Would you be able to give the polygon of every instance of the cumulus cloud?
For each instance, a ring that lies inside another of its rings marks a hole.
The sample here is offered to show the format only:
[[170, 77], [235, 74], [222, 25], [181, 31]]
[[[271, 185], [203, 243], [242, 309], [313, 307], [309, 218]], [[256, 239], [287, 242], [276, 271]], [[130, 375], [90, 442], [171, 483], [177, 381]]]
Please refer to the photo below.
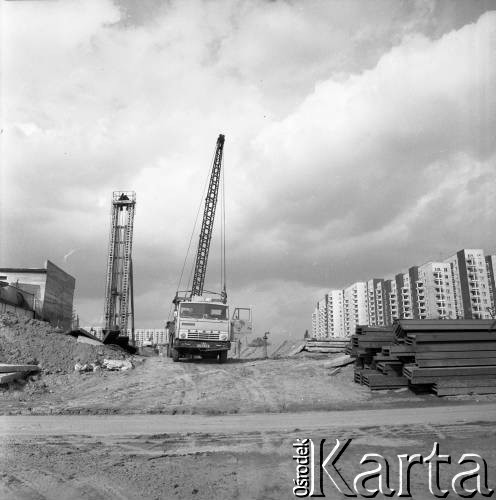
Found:
[[[1, 264], [38, 266], [46, 257], [60, 263], [77, 278], [77, 306], [88, 323], [101, 320], [111, 191], [136, 189], [137, 207], [134, 246], [137, 325], [155, 326], [165, 319], [177, 282], [218, 133], [226, 133], [225, 153], [230, 297], [240, 305], [253, 304], [260, 328], [300, 334], [309, 325], [311, 305], [324, 289], [375, 276], [393, 275], [404, 267], [467, 247], [495, 248], [489, 232], [496, 219], [490, 186], [495, 182], [496, 78], [496, 12], [488, 12], [484, 3], [418, 1], [414, 2], [230, 1], [142, 2], [140, 9], [127, 0], [3, 3], [3, 161], [1, 192]], [[214, 240], [208, 277], [214, 289], [220, 275], [218, 241]], [[66, 259], [68, 247], [79, 249]]]

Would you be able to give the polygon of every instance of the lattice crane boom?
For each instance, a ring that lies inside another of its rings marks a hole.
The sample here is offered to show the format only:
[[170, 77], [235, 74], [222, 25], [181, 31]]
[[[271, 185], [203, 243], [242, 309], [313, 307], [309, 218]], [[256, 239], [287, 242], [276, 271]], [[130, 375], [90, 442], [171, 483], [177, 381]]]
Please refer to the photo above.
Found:
[[[208, 258], [214, 223], [221, 173], [223, 151], [225, 136], [220, 134], [217, 140], [215, 154], [210, 179], [209, 185], [206, 197], [203, 217], [195, 263], [192, 285], [191, 296], [201, 296], [203, 292], [207, 266]], [[224, 303], [227, 299], [225, 289], [222, 293]]]

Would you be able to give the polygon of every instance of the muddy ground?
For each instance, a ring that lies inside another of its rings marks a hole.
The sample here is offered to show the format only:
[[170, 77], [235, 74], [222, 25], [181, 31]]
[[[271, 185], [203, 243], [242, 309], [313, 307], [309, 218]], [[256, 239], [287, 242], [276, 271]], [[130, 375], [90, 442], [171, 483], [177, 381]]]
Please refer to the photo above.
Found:
[[[199, 499], [291, 499], [295, 465], [292, 456], [292, 444], [296, 438], [353, 439], [353, 446], [342, 459], [341, 466], [348, 480], [363, 470], [359, 459], [367, 452], [387, 454], [394, 462], [398, 453], [429, 453], [435, 441], [439, 442], [443, 453], [452, 453], [457, 459], [465, 452], [479, 453], [488, 460], [491, 484], [496, 488], [496, 408], [494, 396], [439, 398], [431, 394], [416, 395], [407, 390], [374, 392], [353, 382], [353, 366], [349, 365], [338, 370], [331, 366], [333, 357], [303, 355], [288, 359], [232, 360], [225, 364], [210, 361], [192, 360], [176, 363], [166, 357], [135, 358], [136, 368], [125, 372], [63, 373], [42, 373], [38, 380], [0, 392], [0, 416], [0, 500], [26, 500]], [[415, 499], [434, 498], [428, 490], [428, 472], [420, 467], [411, 478]], [[448, 484], [456, 469], [456, 463], [442, 471], [442, 479]], [[325, 498], [343, 498], [328, 481]], [[216, 419], [230, 419], [209, 427]], [[317, 410], [323, 413], [305, 413]]]
[[[135, 499], [286, 499], [293, 498], [292, 489], [296, 471], [292, 445], [297, 438], [328, 439], [327, 455], [336, 441], [353, 440], [336, 466], [350, 486], [357, 474], [372, 467], [360, 465], [360, 458], [366, 453], [380, 453], [390, 464], [390, 487], [398, 489], [399, 475], [397, 455], [403, 453], [429, 455], [435, 442], [439, 443], [441, 455], [451, 455], [453, 463], [440, 466], [440, 486], [450, 492], [448, 497], [459, 498], [451, 490], [451, 479], [463, 469], [457, 462], [463, 453], [478, 453], [488, 462], [488, 486], [496, 488], [495, 405], [480, 406], [482, 419], [478, 421], [478, 406], [471, 405], [462, 407], [446, 407], [446, 419], [438, 409], [427, 409], [421, 414], [413, 409], [399, 409], [392, 416], [386, 411], [355, 410], [347, 415], [337, 412], [306, 414], [304, 420], [295, 416], [295, 425], [287, 427], [292, 415], [287, 414], [280, 428], [265, 424], [264, 414], [245, 422], [243, 431], [238, 430], [240, 414], [215, 423], [209, 433], [204, 430], [205, 421], [216, 417], [196, 416], [197, 422], [188, 418], [182, 431], [178, 430], [177, 416], [148, 415], [123, 417], [61, 416], [53, 417], [49, 429], [43, 429], [43, 417], [10, 417], [24, 420], [14, 426], [2, 417], [0, 423], [5, 427], [11, 426], [11, 431], [0, 436], [2, 451], [0, 455], [0, 498], [8, 500], [55, 499], [94, 500]], [[427, 465], [412, 467], [411, 490], [413, 498], [421, 500], [435, 498], [428, 490], [429, 472]], [[326, 477], [322, 487], [326, 498], [345, 498]], [[37, 424], [42, 426], [38, 436], [34, 430]], [[167, 433], [171, 417], [176, 420]], [[103, 423], [95, 418], [110, 419]], [[474, 479], [466, 487], [475, 486]], [[237, 420], [233, 431], [232, 418]], [[368, 487], [378, 486], [372, 481]], [[454, 417], [459, 409], [459, 419]], [[76, 419], [68, 425], [68, 419]]]
[[[374, 392], [353, 382], [353, 366], [346, 366], [337, 371], [330, 366], [332, 358], [319, 356], [304, 356], [288, 359], [239, 361], [231, 360], [225, 364], [219, 364], [215, 361], [193, 360], [176, 363], [165, 357], [143, 358], [134, 369], [126, 372], [109, 372], [57, 374], [44, 374], [37, 380], [24, 387], [0, 391], [0, 414], [106, 414], [121, 413], [210, 414], [327, 410], [404, 405], [409, 404], [442, 404], [454, 398], [438, 398], [432, 394], [416, 395], [407, 390]], [[482, 396], [474, 399], [484, 401], [495, 401], [494, 397]], [[464, 398], [472, 402], [473, 398]]]

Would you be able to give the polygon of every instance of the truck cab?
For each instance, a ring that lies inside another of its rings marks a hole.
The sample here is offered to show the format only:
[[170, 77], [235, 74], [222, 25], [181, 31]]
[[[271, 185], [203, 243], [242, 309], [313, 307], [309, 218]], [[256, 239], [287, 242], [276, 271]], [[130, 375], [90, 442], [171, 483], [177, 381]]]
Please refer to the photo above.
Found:
[[200, 355], [205, 358], [218, 358], [221, 363], [227, 359], [227, 353], [231, 346], [232, 331], [229, 313], [229, 306], [221, 301], [213, 299], [200, 297], [193, 297], [190, 299], [177, 301], [174, 313], [174, 319], [169, 325], [169, 345], [168, 354], [175, 361], [187, 354], [192, 355]]

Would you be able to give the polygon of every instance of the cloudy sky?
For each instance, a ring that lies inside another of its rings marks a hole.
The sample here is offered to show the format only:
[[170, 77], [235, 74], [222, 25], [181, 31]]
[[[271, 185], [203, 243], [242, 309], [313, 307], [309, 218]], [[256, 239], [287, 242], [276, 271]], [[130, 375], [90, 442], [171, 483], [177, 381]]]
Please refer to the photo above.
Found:
[[[342, 0], [63, 0], [2, 2], [2, 161], [0, 183], [0, 266], [39, 267], [47, 257], [77, 278], [76, 307], [84, 323], [98, 324], [102, 318], [111, 193], [115, 190], [136, 190], [137, 202], [133, 252], [137, 327], [161, 327], [168, 314], [219, 132], [226, 134], [225, 157], [228, 255], [228, 291], [232, 304], [254, 306], [255, 330], [300, 336], [310, 325], [312, 308], [325, 290], [374, 277], [388, 277], [412, 265], [445, 257], [466, 246], [496, 252], [496, 1], [424, 0]], [[214, 236], [206, 288], [215, 289], [219, 280], [219, 238]]]

